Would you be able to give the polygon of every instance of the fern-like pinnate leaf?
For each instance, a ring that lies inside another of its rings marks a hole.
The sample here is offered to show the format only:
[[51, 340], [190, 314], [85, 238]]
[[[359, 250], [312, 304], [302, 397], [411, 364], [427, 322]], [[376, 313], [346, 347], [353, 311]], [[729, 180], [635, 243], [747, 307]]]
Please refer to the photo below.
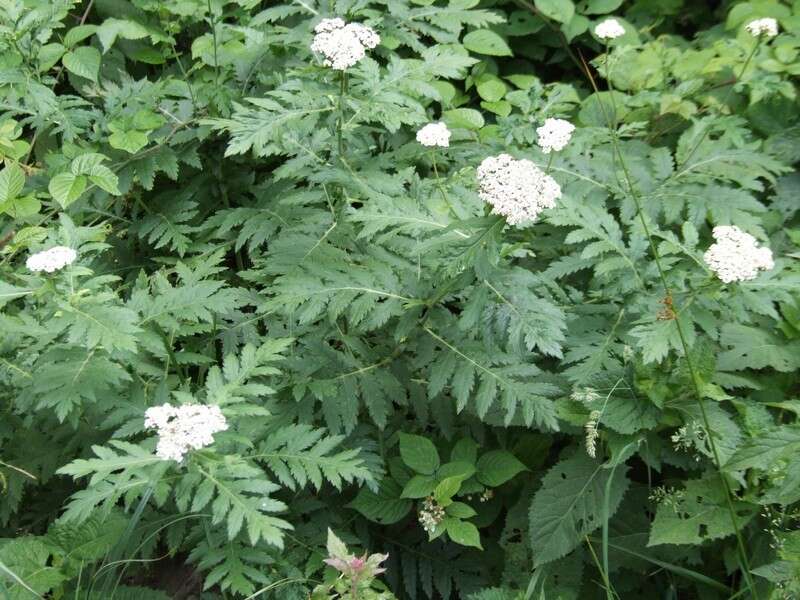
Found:
[[372, 481], [372, 475], [360, 457], [357, 448], [333, 452], [343, 441], [343, 436], [327, 435], [325, 429], [315, 429], [306, 425], [283, 426], [268, 436], [258, 447], [258, 451], [254, 458], [260, 462], [264, 462], [282, 484], [292, 489], [309, 485], [319, 490], [326, 481], [340, 491], [343, 484], [357, 481], [363, 484]]

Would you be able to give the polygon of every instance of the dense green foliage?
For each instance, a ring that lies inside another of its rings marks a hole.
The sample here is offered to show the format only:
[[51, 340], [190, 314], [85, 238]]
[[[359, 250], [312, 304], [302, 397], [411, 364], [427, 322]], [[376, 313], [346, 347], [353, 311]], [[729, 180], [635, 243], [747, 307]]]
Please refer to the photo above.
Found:
[[[800, 213], [800, 112], [798, 105], [800, 1], [712, 2], [685, 0], [310, 0], [0, 0], [0, 595], [6, 598], [151, 599], [186, 597], [164, 578], [162, 564], [189, 564], [204, 598], [468, 598], [472, 600], [632, 598], [796, 598], [800, 593]], [[509, 227], [478, 196], [475, 169], [484, 158], [504, 152], [546, 167], [564, 191], [556, 206], [529, 227]], [[155, 435], [143, 426], [146, 409], [169, 402], [219, 405], [230, 427], [180, 463], [157, 457]], [[776, 267], [749, 281], [724, 285], [702, 261], [716, 225], [737, 225], [773, 251]], [[327, 67], [309, 48], [319, 19], [337, 16], [375, 28], [382, 43], [345, 74]], [[548, 156], [537, 147], [536, 129], [548, 116], [569, 119], [577, 128], [568, 147]], [[52, 273], [29, 271], [25, 259], [56, 244], [77, 250], [75, 263]], [[414, 140], [420, 126], [440, 119], [453, 131], [449, 148], [427, 149]], [[777, 17], [782, 32], [775, 38], [754, 38], [743, 27], [753, 18]], [[606, 46], [592, 30], [607, 15], [617, 16], [627, 33]], [[360, 554], [388, 553], [384, 566], [359, 580]]]

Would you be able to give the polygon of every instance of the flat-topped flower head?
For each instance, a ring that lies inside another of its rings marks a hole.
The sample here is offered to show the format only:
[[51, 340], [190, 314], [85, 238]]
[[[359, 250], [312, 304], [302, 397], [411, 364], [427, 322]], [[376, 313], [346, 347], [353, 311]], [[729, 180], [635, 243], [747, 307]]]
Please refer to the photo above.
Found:
[[567, 146], [576, 127], [568, 121], [562, 119], [552, 118], [547, 118], [542, 126], [537, 128], [538, 144], [544, 153], [548, 154], [553, 151], [560, 151]]
[[416, 135], [416, 140], [422, 145], [428, 147], [449, 147], [449, 143], [451, 134], [445, 123], [441, 122], [430, 123], [421, 128]]
[[596, 26], [594, 32], [597, 37], [604, 40], [611, 40], [622, 36], [625, 32], [624, 28], [617, 19], [609, 18]]
[[760, 270], [771, 270], [774, 266], [772, 251], [768, 248], [758, 246], [756, 239], [751, 235], [734, 226], [718, 226], [713, 229], [712, 234], [716, 242], [710, 246], [704, 255], [704, 261], [723, 283], [752, 280], [756, 278]]
[[483, 160], [477, 170], [480, 198], [493, 207], [492, 213], [504, 216], [510, 225], [524, 225], [533, 223], [544, 209], [556, 207], [556, 201], [561, 195], [561, 189], [557, 182], [527, 159], [518, 160], [507, 154], [501, 154]]
[[757, 37], [764, 36], [770, 38], [776, 36], [778, 33], [778, 24], [775, 18], [762, 18], [751, 21], [746, 25], [746, 29], [752, 36]]
[[374, 30], [366, 26], [356, 23], [347, 24], [343, 19], [338, 18], [324, 19], [315, 27], [315, 36], [311, 45], [311, 50], [324, 56], [323, 64], [335, 70], [344, 70], [357, 64], [365, 55], [367, 49], [375, 48], [380, 43], [380, 37]]
[[77, 257], [77, 252], [70, 248], [62, 246], [56, 246], [47, 250], [36, 253], [30, 256], [26, 261], [26, 266], [30, 271], [37, 272], [43, 271], [49, 273], [59, 270], [71, 264]]
[[167, 403], [160, 406], [155, 406], [147, 409], [145, 413], [145, 427], [157, 430], [159, 438], [156, 450], [156, 455], [163, 460], [174, 460], [178, 462], [182, 461], [186, 453], [193, 449], [200, 449], [213, 443], [213, 434], [228, 429], [227, 421], [217, 405], [188, 404], [175, 407]]

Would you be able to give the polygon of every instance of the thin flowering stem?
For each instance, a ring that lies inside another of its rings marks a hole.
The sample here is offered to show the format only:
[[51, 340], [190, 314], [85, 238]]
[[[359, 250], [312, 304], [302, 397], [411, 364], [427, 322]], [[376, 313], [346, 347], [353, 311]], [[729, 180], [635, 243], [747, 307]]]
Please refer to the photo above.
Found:
[[456, 218], [458, 217], [451, 203], [444, 187], [441, 181], [438, 171], [436, 159], [436, 151], [432, 150], [430, 154], [437, 187], [441, 195], [451, 214]]
[[[728, 89], [723, 99], [722, 104], [726, 106], [734, 89], [735, 83], [741, 80], [749, 65], [761, 45], [764, 35], [762, 34], [757, 37], [756, 42], [748, 56], [747, 56], [739, 75]], [[710, 125], [705, 128], [703, 132], [680, 165], [676, 166], [676, 172], [690, 161], [692, 157], [709, 135], [712, 127]]]
[[344, 100], [347, 90], [347, 76], [346, 71], [340, 71], [340, 91], [338, 105], [339, 115], [337, 123], [337, 133], [338, 151], [340, 157], [344, 155], [343, 135], [344, 113]]
[[[743, 575], [751, 594], [758, 600], [759, 596], [750, 572], [750, 563], [733, 504], [731, 488], [721, 469], [721, 460], [704, 402], [697, 373], [690, 355], [690, 348], [680, 320], [677, 316], [674, 320], [701, 415], [713, 457], [713, 462], [723, 486], [725, 493], [727, 506], [737, 540]], [[660, 256], [641, 204], [641, 198], [635, 187], [621, 151], [616, 128], [612, 128], [612, 144], [620, 163], [628, 190], [629, 195], [634, 202], [643, 230], [648, 240], [649, 246], [655, 262], [662, 287], [667, 298], [672, 298], [672, 292], [662, 265]], [[590, 75], [589, 80], [595, 92], [599, 92], [595, 80]], [[610, 128], [612, 124], [600, 102], [601, 108]], [[609, 89], [613, 96], [613, 87], [610, 78], [606, 78]], [[675, 312], [680, 313], [678, 307], [674, 307]]]
[[545, 174], [549, 174], [550, 171], [553, 163], [555, 151], [550, 151], [547, 163], [545, 170]]

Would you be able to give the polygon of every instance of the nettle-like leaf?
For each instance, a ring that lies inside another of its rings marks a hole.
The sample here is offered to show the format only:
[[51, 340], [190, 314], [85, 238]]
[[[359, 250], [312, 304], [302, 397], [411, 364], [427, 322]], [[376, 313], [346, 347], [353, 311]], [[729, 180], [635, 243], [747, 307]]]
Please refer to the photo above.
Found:
[[725, 536], [732, 535], [735, 531], [732, 519], [736, 517], [738, 528], [743, 527], [757, 512], [757, 508], [742, 502], [734, 501], [735, 517], [732, 516], [726, 505], [724, 489], [721, 482], [717, 479], [690, 480], [686, 482], [685, 489], [673, 501], [660, 503], [652, 525], [648, 546], [662, 544], [698, 544]]
[[24, 600], [31, 597], [42, 596], [52, 591], [64, 583], [67, 577], [59, 568], [50, 564], [54, 551], [52, 547], [41, 539], [32, 536], [15, 539], [0, 540], [0, 580], [2, 580], [4, 589], [12, 600]]
[[603, 505], [607, 504], [609, 519], [615, 513], [627, 488], [626, 467], [618, 467], [613, 470], [580, 453], [572, 457], [562, 460], [548, 471], [542, 480], [542, 486], [533, 498], [530, 509], [530, 532], [535, 564], [542, 565], [566, 555], [583, 541], [584, 537], [602, 525]]
[[721, 331], [720, 342], [725, 349], [719, 356], [718, 365], [720, 370], [727, 371], [743, 370], [748, 368], [759, 369], [769, 367], [782, 372], [789, 372], [800, 368], [800, 341], [785, 342], [777, 335], [765, 330], [734, 323], [730, 323], [723, 326]]

